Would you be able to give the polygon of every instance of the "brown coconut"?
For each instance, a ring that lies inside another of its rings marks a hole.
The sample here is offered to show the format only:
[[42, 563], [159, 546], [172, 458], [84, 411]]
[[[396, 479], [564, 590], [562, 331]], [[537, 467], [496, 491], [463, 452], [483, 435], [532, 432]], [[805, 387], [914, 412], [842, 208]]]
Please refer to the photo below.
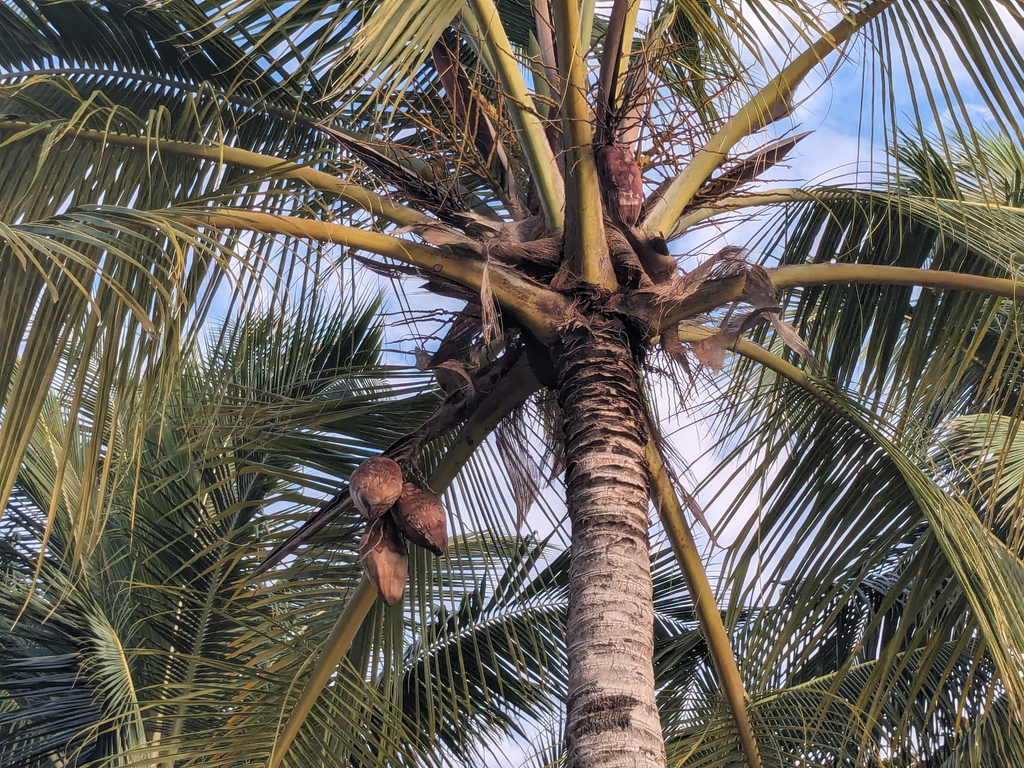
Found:
[[408, 576], [408, 555], [406, 546], [394, 523], [389, 515], [383, 515], [370, 523], [361, 543], [360, 556], [365, 572], [375, 587], [380, 598], [388, 605], [392, 605], [399, 601], [402, 597]]
[[438, 555], [444, 554], [448, 541], [445, 512], [440, 500], [431, 493], [420, 489], [410, 483], [405, 483], [401, 495], [392, 512], [399, 530], [409, 541]]
[[351, 474], [349, 484], [349, 491], [353, 502], [363, 515], [373, 520], [384, 514], [397, 500], [401, 494], [403, 481], [401, 467], [393, 460], [383, 456], [376, 456], [363, 461]]

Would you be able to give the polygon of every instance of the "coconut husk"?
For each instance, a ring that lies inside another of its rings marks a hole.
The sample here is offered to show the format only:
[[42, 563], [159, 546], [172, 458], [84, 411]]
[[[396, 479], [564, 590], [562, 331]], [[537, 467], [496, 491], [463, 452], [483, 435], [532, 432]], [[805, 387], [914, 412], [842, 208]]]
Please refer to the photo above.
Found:
[[394, 523], [389, 515], [382, 515], [370, 524], [360, 546], [360, 556], [365, 572], [375, 587], [380, 598], [388, 605], [393, 605], [402, 598], [408, 576], [408, 555], [406, 546]]
[[373, 520], [384, 514], [398, 499], [401, 494], [403, 481], [401, 467], [393, 460], [383, 456], [376, 456], [363, 461], [350, 475], [349, 490], [353, 502], [363, 515]]
[[420, 489], [410, 483], [405, 483], [401, 495], [392, 511], [395, 522], [403, 535], [411, 542], [438, 555], [444, 554], [448, 541], [445, 511], [439, 499], [431, 493]]

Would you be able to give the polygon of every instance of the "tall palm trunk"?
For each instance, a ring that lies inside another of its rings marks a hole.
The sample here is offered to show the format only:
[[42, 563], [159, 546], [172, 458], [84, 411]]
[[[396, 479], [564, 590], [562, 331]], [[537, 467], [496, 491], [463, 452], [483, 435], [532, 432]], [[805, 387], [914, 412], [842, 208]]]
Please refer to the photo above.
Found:
[[654, 694], [652, 585], [648, 549], [648, 475], [645, 457], [646, 440], [638, 369], [625, 328], [619, 322], [598, 319], [593, 325], [566, 333], [555, 362], [559, 399], [563, 412], [567, 470], [567, 499], [572, 528], [572, 558], [567, 636], [569, 679], [565, 741], [568, 768], [665, 767], [665, 752]]

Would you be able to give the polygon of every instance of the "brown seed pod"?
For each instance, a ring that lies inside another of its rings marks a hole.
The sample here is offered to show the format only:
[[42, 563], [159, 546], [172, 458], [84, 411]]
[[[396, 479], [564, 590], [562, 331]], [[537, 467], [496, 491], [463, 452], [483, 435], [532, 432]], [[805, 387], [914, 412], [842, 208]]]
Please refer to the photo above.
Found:
[[623, 144], [617, 143], [600, 147], [597, 151], [595, 159], [608, 210], [613, 219], [628, 227], [635, 226], [639, 219], [644, 198], [643, 179], [632, 149]]
[[360, 546], [360, 556], [365, 572], [376, 588], [379, 596], [386, 604], [393, 605], [401, 599], [408, 576], [408, 555], [406, 546], [394, 523], [389, 515], [383, 515], [370, 523]]
[[409, 541], [438, 555], [444, 554], [448, 542], [445, 512], [440, 500], [431, 493], [422, 490], [410, 483], [405, 483], [401, 495], [393, 509], [393, 515], [399, 530]]
[[363, 515], [373, 520], [384, 514], [397, 500], [401, 494], [403, 481], [401, 468], [394, 460], [382, 456], [370, 457], [360, 464], [351, 474], [349, 484], [349, 491], [353, 502]]

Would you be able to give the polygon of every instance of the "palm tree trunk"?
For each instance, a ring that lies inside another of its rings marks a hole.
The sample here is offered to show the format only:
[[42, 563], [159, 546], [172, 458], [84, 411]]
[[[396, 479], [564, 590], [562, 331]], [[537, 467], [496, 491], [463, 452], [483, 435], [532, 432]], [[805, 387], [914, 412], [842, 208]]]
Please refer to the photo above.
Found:
[[597, 319], [589, 326], [565, 334], [555, 360], [559, 401], [562, 407], [567, 468], [567, 499], [572, 528], [572, 557], [567, 637], [569, 676], [565, 743], [568, 768], [664, 768], [666, 759], [654, 691], [653, 667], [653, 606], [648, 544], [648, 472], [645, 457], [646, 441], [638, 367], [625, 329], [619, 322]]

